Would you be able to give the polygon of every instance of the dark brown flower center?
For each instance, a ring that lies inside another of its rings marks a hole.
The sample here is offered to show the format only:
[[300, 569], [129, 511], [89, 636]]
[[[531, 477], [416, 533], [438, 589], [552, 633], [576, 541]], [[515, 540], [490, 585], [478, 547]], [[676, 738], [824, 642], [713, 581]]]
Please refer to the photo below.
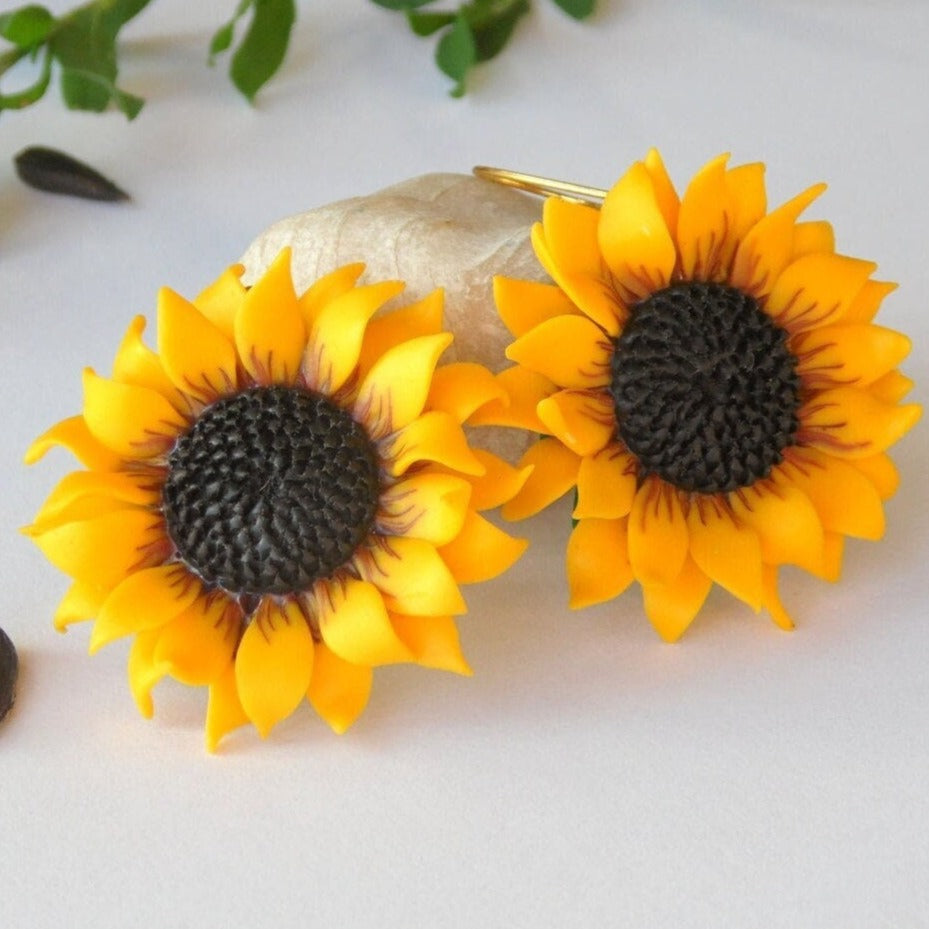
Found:
[[163, 507], [169, 533], [181, 560], [207, 583], [238, 595], [281, 594], [304, 590], [345, 564], [370, 532], [379, 500], [378, 458], [363, 428], [346, 413], [318, 394], [294, 388], [274, 387], [254, 389], [219, 401], [204, 410], [191, 429], [178, 440], [168, 459], [168, 474], [163, 490]]
[[748, 485], [767, 475], [793, 441], [797, 430], [800, 384], [795, 358], [786, 346], [786, 333], [763, 312], [754, 298], [732, 287], [711, 283], [682, 282], [652, 294], [632, 307], [631, 318], [615, 345], [610, 386], [620, 438], [640, 462], [640, 476], [654, 475], [684, 490], [701, 493], [727, 492]]

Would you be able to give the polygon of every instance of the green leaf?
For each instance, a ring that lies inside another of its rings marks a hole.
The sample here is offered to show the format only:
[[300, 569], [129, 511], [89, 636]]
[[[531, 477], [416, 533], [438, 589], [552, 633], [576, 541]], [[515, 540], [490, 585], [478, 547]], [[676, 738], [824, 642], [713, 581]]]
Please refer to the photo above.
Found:
[[557, 5], [568, 14], [574, 18], [579, 20], [588, 17], [594, 11], [596, 0], [553, 0]]
[[466, 76], [478, 59], [476, 41], [465, 14], [460, 11], [456, 17], [453, 25], [441, 38], [436, 50], [436, 62], [441, 71], [457, 82], [451, 93], [452, 97], [460, 97], [464, 95]]
[[60, 83], [63, 97], [67, 106], [72, 109], [102, 112], [112, 103], [131, 120], [136, 117], [144, 105], [144, 99], [122, 91], [103, 75], [90, 71], [66, 68], [62, 68]]
[[479, 24], [472, 22], [472, 31], [474, 35], [477, 51], [477, 59], [481, 62], [489, 60], [497, 56], [509, 42], [516, 24], [521, 17], [530, 11], [530, 5], [529, 0], [518, 0], [501, 9], [483, 23]]
[[41, 43], [45, 40], [55, 21], [54, 16], [44, 7], [37, 5], [31, 4], [9, 13], [0, 15], [0, 36], [17, 46], [21, 48], [31, 48]]
[[240, 0], [235, 12], [230, 20], [216, 31], [212, 38], [210, 45], [208, 62], [212, 67], [217, 56], [228, 50], [232, 43], [237, 22], [253, 4], [254, 0]]
[[230, 69], [230, 75], [235, 86], [252, 103], [257, 92], [277, 71], [285, 56], [296, 15], [294, 0], [254, 0], [252, 20], [244, 37], [234, 54]]
[[30, 105], [40, 99], [44, 94], [49, 86], [51, 73], [51, 54], [47, 49], [43, 59], [42, 69], [40, 76], [36, 82], [23, 90], [7, 95], [0, 94], [0, 110], [7, 109], [19, 109]]
[[456, 20], [456, 13], [418, 13], [412, 10], [408, 10], [406, 15], [409, 24], [413, 32], [420, 37], [426, 37], [451, 24]]

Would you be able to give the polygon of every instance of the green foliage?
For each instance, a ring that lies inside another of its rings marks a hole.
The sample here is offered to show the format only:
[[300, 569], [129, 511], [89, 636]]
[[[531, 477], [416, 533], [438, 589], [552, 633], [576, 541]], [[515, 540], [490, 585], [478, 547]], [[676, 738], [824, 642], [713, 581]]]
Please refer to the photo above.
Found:
[[[151, 0], [91, 0], [58, 17], [40, 4], [27, 4], [0, 15], [0, 39], [9, 46], [4, 50], [0, 42], [0, 79], [24, 58], [40, 62], [38, 77], [29, 86], [8, 94], [0, 93], [0, 110], [26, 107], [44, 97], [56, 69], [64, 102], [69, 108], [100, 112], [114, 107], [132, 120], [142, 108], [144, 100], [118, 87], [118, 40], [121, 29], [148, 6]], [[468, 74], [476, 64], [495, 58], [508, 44], [519, 20], [531, 10], [531, 0], [472, 0], [444, 6], [442, 0], [370, 0], [382, 8], [403, 14], [415, 35], [426, 37], [438, 34], [435, 57], [438, 68], [455, 82], [451, 92], [456, 97], [464, 95]], [[229, 21], [216, 30], [209, 45], [209, 64], [233, 48], [240, 22], [247, 18], [249, 22], [231, 57], [229, 71], [233, 84], [250, 102], [278, 70], [286, 55], [296, 17], [296, 0], [239, 0]], [[564, 11], [577, 20], [589, 16], [597, 0], [553, 0]]]

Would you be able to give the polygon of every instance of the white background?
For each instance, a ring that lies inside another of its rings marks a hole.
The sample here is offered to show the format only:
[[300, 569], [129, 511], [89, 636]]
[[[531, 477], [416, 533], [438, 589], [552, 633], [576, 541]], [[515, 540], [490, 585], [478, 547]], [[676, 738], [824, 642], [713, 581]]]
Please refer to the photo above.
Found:
[[[914, 928], [929, 925], [929, 629], [927, 621], [927, 428], [921, 425], [894, 452], [903, 477], [882, 544], [849, 542], [844, 578], [837, 587], [786, 570], [781, 592], [800, 623], [792, 635], [717, 592], [680, 645], [662, 645], [643, 617], [638, 592], [582, 614], [568, 612], [561, 564], [570, 521], [563, 507], [523, 526], [534, 548], [511, 574], [469, 592], [470, 614], [460, 622], [473, 680], [405, 666], [378, 671], [370, 708], [349, 734], [338, 739], [305, 707], [264, 741], [245, 729], [212, 758], [201, 747], [205, 693], [162, 683], [154, 722], [140, 719], [125, 685], [125, 643], [88, 659], [86, 626], [57, 636], [50, 617], [66, 583], [17, 532], [71, 462], [60, 452], [28, 471], [20, 457], [34, 435], [80, 408], [80, 367], [107, 369], [130, 316], [151, 310], [162, 283], [191, 296], [236, 258], [265, 226], [285, 215], [430, 171], [464, 171], [486, 162], [607, 186], [654, 143], [680, 187], [707, 158], [730, 149], [735, 161], [766, 160], [772, 203], [825, 178], [831, 189], [810, 213], [835, 222], [840, 250], [879, 261], [880, 276], [902, 282], [878, 321], [911, 334], [916, 350], [905, 365], [923, 403], [929, 378], [927, 211], [929, 207], [929, 6], [922, 0], [602, 0], [595, 20], [579, 26], [542, 0], [501, 59], [476, 74], [467, 99], [451, 101], [428, 44], [407, 34], [401, 19], [360, 0], [305, 2], [285, 67], [252, 110], [204, 59], [209, 36], [234, 3], [160, 0], [126, 31], [121, 83], [149, 100], [138, 120], [68, 113], [55, 92], [32, 110], [0, 117], [0, 475], [0, 621], [20, 647], [19, 703], [0, 729], [0, 927], [507, 926]], [[28, 143], [58, 146], [98, 166], [133, 193], [131, 205], [109, 206], [43, 195], [19, 184], [10, 159]]]

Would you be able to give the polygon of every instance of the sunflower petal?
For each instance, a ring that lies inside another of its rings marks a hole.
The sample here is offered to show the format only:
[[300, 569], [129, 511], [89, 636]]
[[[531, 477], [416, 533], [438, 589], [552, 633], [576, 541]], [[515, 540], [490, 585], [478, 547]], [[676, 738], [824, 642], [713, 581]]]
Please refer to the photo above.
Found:
[[570, 596], [569, 604], [572, 609], [578, 609], [612, 599], [622, 593], [634, 580], [633, 570], [628, 556], [627, 523], [625, 519], [609, 519], [585, 518], [578, 521], [569, 538], [566, 553], [566, 565]]
[[546, 431], [553, 435], [579, 456], [593, 455], [604, 449], [614, 438], [616, 424], [611, 397], [601, 392], [562, 390], [540, 402], [537, 409], [538, 415], [546, 427]]
[[375, 437], [386, 435], [406, 426], [422, 413], [429, 393], [435, 367], [441, 355], [453, 340], [452, 333], [442, 333], [410, 340], [390, 349], [376, 361], [362, 382], [354, 408], [367, 425], [369, 434]]
[[492, 400], [474, 412], [469, 419], [469, 425], [499, 425], [523, 429], [537, 433], [545, 432], [545, 428], [539, 419], [536, 412], [538, 403], [557, 389], [548, 379], [518, 365], [506, 369], [495, 376], [497, 382], [506, 393], [507, 400]]
[[469, 676], [473, 673], [462, 653], [457, 626], [453, 618], [448, 616], [410, 616], [391, 614], [391, 621], [397, 634], [410, 650], [417, 664], [422, 666]]
[[665, 485], [656, 478], [645, 480], [636, 493], [629, 517], [629, 556], [636, 578], [641, 581], [659, 584], [670, 584], [680, 573], [687, 557], [689, 540], [687, 523], [678, 494], [675, 489]]
[[794, 227], [792, 260], [815, 253], [827, 253], [835, 251], [835, 239], [833, 227], [829, 222], [823, 221], [798, 222]]
[[736, 251], [729, 283], [758, 297], [769, 293], [783, 270], [791, 262], [793, 255], [794, 229], [797, 218], [826, 188], [825, 183], [813, 186], [760, 219], [746, 234]]
[[631, 510], [637, 487], [635, 459], [620, 446], [614, 444], [605, 448], [596, 454], [582, 459], [577, 477], [577, 501], [573, 514], [574, 519], [598, 518], [605, 519], [617, 519], [627, 516]]
[[32, 539], [53, 565], [76, 580], [101, 588], [109, 589], [115, 586], [131, 572], [144, 566], [147, 558], [145, 548], [163, 535], [159, 516], [140, 510], [125, 510], [105, 514], [99, 517], [63, 525], [35, 535]]
[[542, 225], [549, 253], [559, 269], [599, 276], [603, 270], [598, 241], [599, 210], [593, 206], [556, 196], [550, 196], [544, 201]]
[[86, 621], [95, 617], [106, 597], [106, 591], [94, 586], [76, 580], [71, 585], [58, 605], [54, 615], [54, 624], [56, 631], [65, 632], [68, 626], [78, 622]]
[[24, 456], [24, 463], [31, 466], [45, 456], [49, 450], [58, 446], [66, 448], [86, 467], [96, 471], [116, 471], [122, 463], [121, 456], [112, 451], [96, 439], [90, 431], [83, 416], [79, 415], [60, 421], [31, 443]]
[[237, 359], [235, 345], [223, 332], [198, 311], [196, 307], [168, 288], [161, 288], [158, 299], [158, 346], [160, 358], [165, 371], [176, 388], [205, 402], [211, 402], [220, 396], [234, 391], [237, 383]]
[[648, 151], [644, 160], [644, 166], [651, 179], [656, 201], [669, 231], [677, 229], [680, 206], [680, 200], [657, 149], [653, 148]]
[[506, 392], [491, 372], [481, 364], [462, 362], [441, 365], [434, 373], [425, 406], [426, 409], [437, 409], [446, 411], [463, 424], [474, 411], [492, 401], [506, 401], [508, 397]]
[[447, 565], [432, 545], [419, 539], [401, 537], [389, 539], [389, 548], [373, 549], [370, 560], [360, 564], [360, 573], [364, 579], [374, 584], [383, 593], [386, 609], [408, 615], [458, 615], [466, 612], [466, 607], [455, 579]]
[[366, 581], [349, 578], [343, 582], [328, 584], [328, 595], [320, 598], [318, 607], [320, 632], [328, 648], [345, 661], [358, 665], [374, 666], [411, 660], [411, 654], [396, 634], [390, 621], [382, 594], [374, 584]]
[[298, 304], [307, 332], [311, 331], [316, 318], [329, 303], [353, 289], [358, 279], [365, 270], [365, 263], [353, 263], [338, 268], [315, 281], [311, 286], [298, 297]]
[[456, 537], [439, 549], [439, 554], [450, 569], [453, 576], [459, 583], [476, 583], [494, 578], [508, 570], [521, 556], [529, 545], [526, 540], [512, 537], [473, 511], [468, 511], [461, 530]]
[[687, 520], [690, 537], [690, 555], [697, 567], [712, 580], [757, 611], [762, 607], [763, 599], [761, 543], [756, 532], [737, 523], [727, 511], [711, 506], [692, 505]]
[[697, 566], [691, 558], [687, 558], [677, 577], [669, 583], [642, 582], [644, 606], [647, 616], [661, 637], [668, 642], [676, 642], [690, 625], [702, 606], [712, 586], [712, 581]]
[[768, 611], [776, 625], [786, 631], [792, 631], [794, 627], [794, 622], [783, 606], [778, 593], [777, 584], [777, 578], [778, 568], [773, 565], [763, 565], [763, 588], [764, 598], [763, 602], [764, 608]]
[[608, 193], [602, 205], [598, 234], [602, 254], [616, 281], [621, 298], [628, 304], [666, 286], [670, 281], [677, 259], [676, 248], [657, 197], [655, 185], [645, 163], [635, 163]]
[[484, 449], [476, 448], [474, 453], [485, 469], [484, 475], [468, 477], [472, 489], [470, 503], [473, 509], [481, 511], [498, 507], [516, 495], [525, 484], [532, 471], [532, 467], [516, 468], [498, 456]]
[[857, 295], [846, 308], [841, 321], [848, 323], [866, 323], [871, 322], [878, 311], [884, 299], [898, 287], [897, 283], [872, 280], [868, 279], [864, 284]]
[[314, 653], [313, 640], [307, 623], [298, 605], [292, 602], [280, 605], [265, 599], [242, 636], [235, 661], [235, 679], [242, 708], [264, 739], [273, 727], [293, 712], [307, 693], [312, 673]]
[[898, 371], [890, 371], [869, 385], [868, 389], [872, 396], [884, 403], [891, 404], [899, 403], [914, 387], [914, 381]]
[[501, 319], [514, 337], [518, 338], [549, 319], [559, 316], [577, 314], [578, 310], [564, 292], [556, 285], [533, 281], [526, 281], [497, 276], [493, 280], [494, 301]]
[[684, 279], [707, 281], [723, 279], [728, 268], [722, 267], [720, 251], [730, 233], [735, 211], [726, 181], [726, 165], [730, 155], [724, 154], [710, 161], [693, 177], [682, 198], [677, 227], [677, 235], [681, 272]]
[[424, 336], [439, 334], [442, 330], [444, 295], [443, 290], [439, 289], [432, 292], [421, 300], [376, 317], [369, 322], [365, 330], [358, 362], [359, 371], [366, 374], [374, 362], [390, 349], [404, 342]]
[[824, 542], [821, 560], [815, 571], [811, 572], [818, 578], [834, 583], [839, 580], [841, 573], [841, 565], [844, 548], [845, 537], [839, 533], [825, 532], [824, 537]]
[[186, 610], [201, 593], [201, 585], [180, 565], [160, 565], [132, 573], [118, 584], [108, 595], [101, 607], [90, 638], [89, 650], [92, 655], [102, 647], [121, 637], [166, 625]]
[[801, 429], [798, 435], [808, 443], [833, 455], [849, 458], [868, 457], [885, 450], [910, 430], [920, 417], [921, 409], [916, 403], [899, 406], [884, 403], [872, 396], [868, 391], [851, 387], [842, 387], [823, 391], [813, 396], [806, 406], [800, 410]]
[[315, 317], [309, 336], [309, 341], [303, 365], [303, 374], [309, 386], [327, 393], [335, 392], [344, 385], [358, 365], [366, 328], [373, 315], [386, 303], [404, 289], [403, 282], [389, 281], [353, 288], [327, 303]]
[[155, 651], [155, 661], [170, 668], [170, 674], [183, 683], [194, 686], [211, 684], [220, 678], [231, 664], [239, 637], [241, 618], [236, 608], [222, 597], [206, 598], [200, 595], [181, 613], [163, 627]]
[[727, 170], [725, 180], [731, 206], [730, 231], [722, 252], [723, 264], [728, 272], [738, 245], [748, 232], [764, 217], [767, 207], [767, 199], [765, 185], [765, 167], [763, 163], [749, 163]]
[[869, 386], [892, 370], [909, 354], [911, 343], [907, 337], [890, 329], [869, 324], [841, 324], [818, 328], [799, 337], [792, 352], [799, 358], [798, 371], [808, 381], [810, 377], [824, 376], [839, 385]]
[[464, 474], [482, 475], [485, 469], [468, 444], [461, 426], [450, 414], [440, 411], [430, 411], [418, 417], [388, 440], [387, 448], [382, 456], [391, 475], [396, 476], [402, 475], [414, 464], [424, 461], [432, 461]]
[[315, 644], [315, 654], [313, 672], [307, 694], [308, 700], [322, 719], [338, 734], [343, 734], [359, 717], [368, 703], [373, 680], [373, 673], [370, 666], [350, 663], [339, 657], [322, 642]]
[[147, 388], [121, 383], [98, 376], [90, 369], [85, 369], [83, 378], [84, 390], [84, 418], [92, 435], [114, 453], [128, 458], [147, 458], [164, 451], [187, 423], [163, 395]]
[[307, 337], [306, 329], [294, 289], [290, 266], [290, 250], [284, 248], [264, 274], [247, 292], [234, 321], [234, 335], [239, 357], [248, 374], [259, 384], [293, 384], [300, 369]]
[[167, 673], [167, 668], [157, 662], [154, 654], [160, 630], [145, 630], [135, 638], [130, 649], [127, 667], [130, 690], [141, 714], [144, 718], [149, 719], [154, 715], [154, 707], [151, 692], [154, 687]]
[[897, 489], [900, 481], [899, 474], [893, 462], [886, 453], [878, 453], [877, 455], [858, 458], [851, 462], [855, 468], [862, 472], [874, 486], [883, 501], [893, 496]]
[[207, 750], [211, 753], [215, 752], [220, 741], [225, 735], [248, 722], [249, 718], [242, 707], [237, 690], [235, 666], [231, 662], [221, 676], [210, 684], [205, 729], [205, 738]]
[[471, 494], [471, 485], [464, 478], [451, 474], [427, 472], [416, 474], [394, 485], [382, 494], [377, 522], [378, 529], [382, 534], [396, 536], [403, 535], [424, 540], [436, 545], [447, 544], [459, 534], [465, 519]]
[[142, 341], [142, 335], [146, 327], [146, 319], [142, 316], [136, 316], [131, 323], [117, 351], [113, 367], [113, 379], [119, 382], [147, 388], [158, 392], [179, 409], [184, 409], [187, 404], [165, 371], [160, 358]]
[[231, 266], [214, 282], [200, 292], [192, 302], [199, 312], [230, 340], [234, 340], [235, 319], [245, 298], [246, 290], [241, 280], [245, 267], [239, 263]]
[[[91, 497], [95, 503], [108, 498], [121, 503], [136, 506], [146, 506], [158, 503], [159, 493], [152, 485], [150, 477], [124, 472], [77, 471], [67, 474], [54, 488], [36, 515], [34, 523], [49, 526], [55, 520], [58, 524], [74, 520], [67, 517], [68, 510], [75, 502]], [[93, 511], [88, 515], [97, 515]]]
[[507, 520], [518, 520], [534, 515], [562, 496], [576, 484], [581, 460], [576, 454], [555, 439], [543, 439], [530, 446], [517, 466], [522, 469], [532, 466], [533, 470], [519, 492], [503, 506], [502, 513]]
[[582, 316], [560, 316], [544, 322], [511, 344], [506, 351], [507, 358], [563, 387], [583, 389], [604, 386], [610, 379], [611, 346], [609, 340], [598, 326]]

